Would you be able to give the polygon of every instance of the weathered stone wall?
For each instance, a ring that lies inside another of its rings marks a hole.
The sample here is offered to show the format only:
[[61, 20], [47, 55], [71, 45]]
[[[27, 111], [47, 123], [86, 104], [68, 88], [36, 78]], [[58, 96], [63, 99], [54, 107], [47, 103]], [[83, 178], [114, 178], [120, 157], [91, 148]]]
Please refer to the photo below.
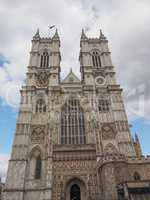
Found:
[[92, 146], [92, 150], [85, 145], [85, 150], [83, 145], [81, 148], [82, 149], [77, 151], [78, 148], [74, 147], [77, 145], [73, 145], [66, 149], [68, 150], [59, 152], [58, 150], [59, 148], [57, 145], [57, 150], [54, 154], [53, 163], [53, 174], [52, 195], [52, 199], [60, 200], [61, 195], [66, 195], [67, 185], [68, 182], [72, 180], [73, 182], [75, 179], [82, 180], [86, 188], [85, 193], [86, 191], [86, 198], [84, 195], [84, 199], [89, 198], [87, 197], [91, 196], [95, 199], [96, 198], [97, 188], [97, 176], [96, 159], [95, 148], [94, 150]]

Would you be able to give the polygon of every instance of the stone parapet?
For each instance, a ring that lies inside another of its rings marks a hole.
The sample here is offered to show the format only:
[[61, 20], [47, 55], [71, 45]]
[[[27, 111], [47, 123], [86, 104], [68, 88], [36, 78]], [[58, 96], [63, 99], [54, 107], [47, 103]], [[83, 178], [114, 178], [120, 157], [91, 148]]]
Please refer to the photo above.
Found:
[[150, 163], [150, 155], [146, 155], [148, 156], [141, 156], [140, 158], [138, 157], [128, 157], [127, 159], [128, 163], [138, 163], [136, 164], [141, 163]]

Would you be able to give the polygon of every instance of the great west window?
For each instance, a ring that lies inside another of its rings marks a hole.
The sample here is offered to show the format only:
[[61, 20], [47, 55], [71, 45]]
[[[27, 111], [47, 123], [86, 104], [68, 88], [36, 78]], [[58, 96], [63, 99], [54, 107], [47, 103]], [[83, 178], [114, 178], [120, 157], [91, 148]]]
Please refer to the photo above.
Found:
[[62, 108], [61, 115], [61, 144], [85, 144], [86, 141], [85, 132], [84, 116], [83, 109], [81, 108], [79, 100], [75, 99], [68, 99]]

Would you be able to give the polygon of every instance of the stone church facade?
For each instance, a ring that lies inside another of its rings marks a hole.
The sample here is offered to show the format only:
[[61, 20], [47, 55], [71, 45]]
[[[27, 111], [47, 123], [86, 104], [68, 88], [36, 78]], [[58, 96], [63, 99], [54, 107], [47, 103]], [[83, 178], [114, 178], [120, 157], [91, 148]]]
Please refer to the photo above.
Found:
[[137, 136], [134, 140], [131, 135], [122, 97], [122, 90], [116, 81], [115, 74], [115, 70], [111, 60], [111, 54], [109, 50], [107, 38], [100, 32], [99, 38], [88, 38], [85, 34], [83, 30], [81, 35], [79, 61], [80, 63], [81, 81], [71, 70], [64, 80], [60, 80], [60, 74], [61, 68], [60, 39], [57, 30], [52, 38], [41, 38], [38, 29], [33, 38], [26, 81], [26, 85], [21, 88], [21, 100], [11, 157], [9, 164], [6, 182], [3, 194], [5, 200], [121, 200], [150, 199], [150, 158], [142, 156], [139, 140]]

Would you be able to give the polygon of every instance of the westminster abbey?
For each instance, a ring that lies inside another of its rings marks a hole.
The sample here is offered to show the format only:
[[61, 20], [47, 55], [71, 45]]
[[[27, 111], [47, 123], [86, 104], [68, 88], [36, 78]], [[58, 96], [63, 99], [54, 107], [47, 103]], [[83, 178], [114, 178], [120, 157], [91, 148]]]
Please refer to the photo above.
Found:
[[42, 38], [38, 29], [32, 40], [32, 45], [28, 69], [26, 76], [26, 83], [21, 90], [21, 101], [19, 110], [11, 156], [8, 169], [5, 187], [3, 192], [4, 200], [150, 200], [150, 156], [144, 157], [142, 154], [140, 144], [138, 137], [132, 138], [130, 133], [128, 120], [126, 114], [120, 86], [116, 81], [115, 72], [115, 68], [112, 64], [111, 58], [111, 54], [108, 47], [108, 41], [101, 30], [98, 38], [88, 38], [83, 29], [81, 34], [79, 60], [80, 64], [81, 80], [71, 71], [62, 81], [60, 77], [61, 66], [60, 40], [57, 29], [52, 38]]

